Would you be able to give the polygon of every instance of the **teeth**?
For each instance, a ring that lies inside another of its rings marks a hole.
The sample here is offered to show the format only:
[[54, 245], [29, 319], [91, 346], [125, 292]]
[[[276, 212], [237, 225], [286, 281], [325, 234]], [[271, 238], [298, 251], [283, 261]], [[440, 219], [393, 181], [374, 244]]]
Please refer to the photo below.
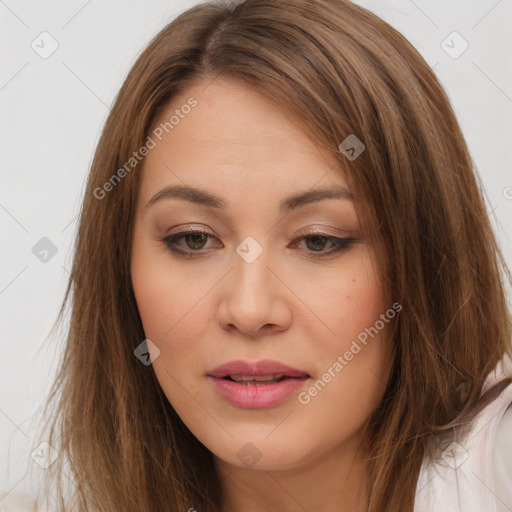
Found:
[[273, 375], [263, 375], [259, 376], [245, 375], [228, 375], [231, 379], [237, 382], [247, 382], [251, 381], [262, 382], [267, 382], [276, 380], [284, 376], [281, 374], [277, 374]]

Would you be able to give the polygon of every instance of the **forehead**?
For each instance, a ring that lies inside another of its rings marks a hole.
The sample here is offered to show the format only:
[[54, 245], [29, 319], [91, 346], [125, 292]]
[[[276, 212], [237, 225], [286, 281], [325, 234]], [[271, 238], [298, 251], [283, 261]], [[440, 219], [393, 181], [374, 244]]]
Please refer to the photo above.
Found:
[[338, 174], [331, 171], [337, 165], [331, 153], [319, 147], [306, 136], [293, 118], [277, 104], [245, 85], [227, 80], [197, 83], [187, 89], [160, 110], [152, 126], [152, 133], [159, 129], [159, 138], [153, 136], [156, 145], [145, 158], [144, 173], [146, 182], [158, 182], [160, 186], [168, 182], [177, 182], [181, 179], [188, 184], [205, 184], [214, 177], [217, 183], [228, 182], [232, 185], [243, 182], [257, 188], [306, 186], [312, 186], [321, 179], [323, 186], [346, 183]]
[[192, 138], [198, 141], [206, 141], [217, 140], [235, 145], [240, 143], [253, 141], [246, 149], [262, 143], [266, 146], [277, 146], [288, 139], [290, 144], [297, 138], [301, 138], [301, 144], [311, 149], [312, 144], [304, 138], [286, 111], [275, 102], [263, 96], [247, 85], [237, 82], [224, 79], [211, 82], [206, 81], [197, 83], [188, 88], [161, 109], [154, 124], [165, 122], [177, 110], [189, 110], [184, 107], [190, 98], [194, 98], [197, 103], [180, 121], [172, 130], [173, 138]]

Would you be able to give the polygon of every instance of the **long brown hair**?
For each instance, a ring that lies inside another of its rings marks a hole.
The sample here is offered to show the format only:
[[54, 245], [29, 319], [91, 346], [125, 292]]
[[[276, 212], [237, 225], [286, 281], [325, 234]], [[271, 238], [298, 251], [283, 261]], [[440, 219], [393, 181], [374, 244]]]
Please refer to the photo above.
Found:
[[[205, 3], [187, 10], [165, 27], [139, 56], [118, 94], [99, 141], [89, 175], [81, 212], [70, 279], [57, 322], [62, 320], [66, 305], [71, 303], [69, 332], [61, 364], [44, 411], [51, 423], [47, 439], [60, 455], [47, 474], [56, 483], [61, 510], [144, 512], [190, 510], [220, 512], [222, 497], [212, 454], [188, 430], [168, 402], [152, 370], [134, 357], [134, 350], [145, 337], [131, 286], [130, 261], [135, 204], [140, 182], [140, 168], [125, 172], [103, 198], [96, 194], [146, 141], [158, 112], [194, 82], [220, 77], [241, 81], [281, 107], [309, 137], [332, 154], [355, 197], [365, 237], [381, 247], [380, 274], [388, 296], [403, 306], [393, 331], [394, 362], [382, 401], [368, 420], [365, 431], [369, 465], [368, 512], [412, 512], [419, 468], [433, 436], [465, 425], [512, 380], [508, 378], [482, 395], [485, 378], [507, 352], [510, 356], [511, 318], [505, 299], [504, 280], [510, 276], [491, 229], [482, 188], [460, 128], [443, 87], [419, 53], [401, 34], [369, 11], [346, 0], [249, 0], [241, 2]], [[360, 157], [350, 161], [339, 149], [339, 143], [353, 134], [366, 145]], [[68, 494], [68, 478], [75, 481]]]

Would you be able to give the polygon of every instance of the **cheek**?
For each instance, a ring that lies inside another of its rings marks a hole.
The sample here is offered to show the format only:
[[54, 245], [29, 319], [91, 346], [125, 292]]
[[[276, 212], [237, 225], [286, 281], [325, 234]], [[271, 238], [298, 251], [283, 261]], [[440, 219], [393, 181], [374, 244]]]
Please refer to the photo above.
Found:
[[367, 253], [362, 253], [351, 259], [347, 258], [342, 268], [333, 268], [330, 276], [328, 272], [320, 281], [316, 281], [310, 289], [308, 303], [312, 304], [312, 310], [318, 313], [319, 320], [327, 327], [329, 332], [323, 329], [322, 344], [327, 353], [337, 352], [347, 350], [353, 340], [376, 322], [389, 306], [384, 303], [383, 291], [375, 270]]
[[[331, 280], [327, 292], [317, 296], [316, 309], [321, 312], [320, 317], [330, 330], [330, 334], [318, 338], [323, 342], [316, 344], [316, 352], [321, 361], [320, 370], [316, 378], [321, 380], [311, 394], [304, 397], [304, 401], [311, 400], [312, 409], [329, 424], [339, 425], [347, 411], [353, 411], [355, 421], [363, 421], [377, 403], [384, 389], [391, 363], [391, 344], [389, 340], [389, 328], [392, 324], [396, 312], [392, 309], [390, 315], [385, 315], [392, 305], [385, 303], [383, 291], [375, 269], [367, 253], [347, 261], [343, 269], [336, 269], [337, 278]], [[338, 407], [330, 408], [325, 405], [338, 403]]]
[[169, 269], [169, 258], [145, 257], [144, 251], [134, 252], [132, 263], [132, 284], [145, 335], [149, 339], [157, 346], [160, 352], [157, 358], [152, 361], [152, 367], [159, 382], [170, 403], [179, 409], [181, 418], [198, 415], [202, 412], [191, 405], [192, 397], [199, 399], [196, 390], [188, 385], [185, 393], [182, 384], [201, 377], [201, 367], [197, 364], [203, 352], [201, 342], [203, 331], [201, 321], [208, 317], [204, 308], [206, 303], [200, 300], [207, 290], [207, 285], [199, 280], [195, 283], [189, 276]]
[[203, 308], [205, 303], [202, 299], [210, 287], [207, 280], [173, 268], [171, 259], [164, 249], [152, 247], [150, 242], [141, 242], [135, 245], [132, 255], [131, 273], [133, 289], [139, 312], [146, 336], [156, 342], [162, 350], [161, 344], [165, 345], [170, 339], [175, 340], [179, 346], [180, 333], [186, 325], [189, 338], [193, 338], [196, 322], [192, 322], [191, 318], [205, 315]]

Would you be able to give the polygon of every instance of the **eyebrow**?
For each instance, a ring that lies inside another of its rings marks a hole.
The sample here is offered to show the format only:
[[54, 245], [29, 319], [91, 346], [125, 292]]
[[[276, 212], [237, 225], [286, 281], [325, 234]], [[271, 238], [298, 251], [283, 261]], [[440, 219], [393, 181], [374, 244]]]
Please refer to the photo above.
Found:
[[[188, 201], [202, 206], [225, 210], [227, 208], [227, 204], [225, 200], [204, 190], [188, 186], [175, 185], [166, 187], [158, 192], [147, 202], [146, 207], [147, 208], [164, 199], [176, 199]], [[284, 199], [280, 204], [280, 209], [282, 213], [287, 213], [291, 211], [318, 201], [329, 199], [334, 199], [353, 200], [353, 196], [347, 188], [340, 187], [334, 188], [323, 188], [310, 190], [292, 195]]]

